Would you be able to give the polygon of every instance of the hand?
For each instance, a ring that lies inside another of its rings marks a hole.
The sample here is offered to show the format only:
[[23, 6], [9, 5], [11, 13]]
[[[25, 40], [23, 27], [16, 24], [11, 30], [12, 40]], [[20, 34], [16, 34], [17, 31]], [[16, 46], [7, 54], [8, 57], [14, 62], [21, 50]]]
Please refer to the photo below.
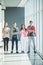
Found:
[[7, 34], [8, 34], [8, 32], [4, 33]]
[[33, 30], [29, 30], [30, 33], [35, 31]]
[[27, 31], [30, 33], [33, 31], [31, 30]]

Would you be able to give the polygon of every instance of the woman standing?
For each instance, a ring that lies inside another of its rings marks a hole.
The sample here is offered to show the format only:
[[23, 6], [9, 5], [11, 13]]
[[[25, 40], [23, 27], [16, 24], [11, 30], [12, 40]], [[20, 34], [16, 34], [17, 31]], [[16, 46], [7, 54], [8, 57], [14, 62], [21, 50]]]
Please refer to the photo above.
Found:
[[8, 45], [10, 33], [10, 29], [7, 22], [5, 22], [4, 27], [2, 31], [3, 35], [4, 47], [4, 51], [8, 51]]
[[22, 52], [23, 54], [26, 50], [26, 48], [27, 42], [26, 44], [27, 33], [28, 33], [26, 29], [25, 30], [25, 25], [23, 23], [21, 26], [20, 32], [20, 36], [21, 44]]

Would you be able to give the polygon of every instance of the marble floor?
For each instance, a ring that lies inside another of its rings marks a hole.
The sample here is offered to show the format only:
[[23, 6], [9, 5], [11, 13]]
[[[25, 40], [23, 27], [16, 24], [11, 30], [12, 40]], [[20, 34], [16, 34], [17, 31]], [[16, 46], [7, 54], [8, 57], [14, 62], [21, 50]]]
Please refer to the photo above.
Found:
[[16, 54], [17, 53], [10, 54], [12, 53], [5, 53], [5, 55], [2, 48], [0, 48], [0, 65], [43, 65], [43, 61], [40, 56], [36, 53], [34, 53], [32, 48], [30, 49], [30, 53], [29, 54], [25, 53], [21, 54], [22, 53]]

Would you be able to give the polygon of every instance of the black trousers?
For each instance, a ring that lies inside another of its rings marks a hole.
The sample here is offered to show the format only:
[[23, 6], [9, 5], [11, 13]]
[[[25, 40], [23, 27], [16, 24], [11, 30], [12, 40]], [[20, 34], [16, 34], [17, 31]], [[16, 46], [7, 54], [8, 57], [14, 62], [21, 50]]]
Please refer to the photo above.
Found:
[[5, 37], [7, 38], [3, 38], [4, 44], [4, 51], [8, 51], [8, 46], [9, 38]]
[[12, 38], [12, 52], [14, 48], [14, 40], [16, 43], [16, 52], [18, 52], [18, 39]]

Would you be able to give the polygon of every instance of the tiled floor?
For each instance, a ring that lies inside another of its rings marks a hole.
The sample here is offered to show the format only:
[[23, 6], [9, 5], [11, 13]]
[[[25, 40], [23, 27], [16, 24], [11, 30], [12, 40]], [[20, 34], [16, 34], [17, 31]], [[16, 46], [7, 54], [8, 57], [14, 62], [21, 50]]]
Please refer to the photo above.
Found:
[[30, 52], [29, 54], [13, 54], [15, 53], [11, 54], [12, 53], [4, 54], [0, 54], [0, 65], [43, 65], [43, 60], [36, 54], [38, 53], [34, 54], [33, 52], [34, 51]]
[[36, 54], [34, 53], [32, 48], [31, 47], [30, 52], [29, 54], [24, 53], [26, 54], [20, 54], [22, 53], [17, 54], [13, 53], [14, 54], [9, 53], [3, 54], [3, 49], [0, 49], [1, 53], [0, 54], [0, 65], [43, 65], [43, 60], [39, 57], [41, 56], [38, 56], [37, 52]]

